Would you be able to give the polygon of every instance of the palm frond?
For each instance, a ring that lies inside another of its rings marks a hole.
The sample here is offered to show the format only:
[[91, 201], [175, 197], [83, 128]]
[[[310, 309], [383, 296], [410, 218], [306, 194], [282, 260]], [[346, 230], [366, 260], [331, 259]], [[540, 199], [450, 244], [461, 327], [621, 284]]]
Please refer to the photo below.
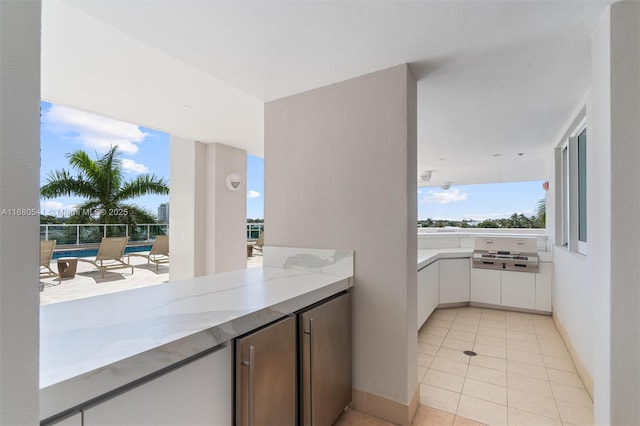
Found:
[[169, 193], [169, 186], [165, 180], [154, 175], [144, 174], [146, 175], [139, 175], [134, 179], [125, 183], [120, 190], [117, 196], [117, 200], [124, 200], [150, 194], [165, 195]]
[[92, 185], [81, 177], [73, 177], [70, 172], [63, 170], [59, 170], [57, 171], [53, 171], [48, 174], [45, 185], [41, 187], [40, 191], [43, 198], [48, 199], [63, 196], [67, 196], [76, 195], [88, 198], [94, 198], [96, 193]]

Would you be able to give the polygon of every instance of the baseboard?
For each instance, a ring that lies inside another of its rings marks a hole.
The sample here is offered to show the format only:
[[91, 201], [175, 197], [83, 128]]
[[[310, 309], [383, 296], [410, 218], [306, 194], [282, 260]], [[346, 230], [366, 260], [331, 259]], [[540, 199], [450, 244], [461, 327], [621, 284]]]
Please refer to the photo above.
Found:
[[556, 315], [555, 314], [552, 318], [567, 348], [575, 366], [579, 377], [582, 381], [585, 388], [593, 401], [594, 398], [594, 388], [593, 379], [582, 359], [579, 354], [575, 349], [565, 328]]
[[405, 426], [410, 426], [419, 408], [420, 396], [420, 388], [418, 383], [409, 404], [402, 403], [371, 393], [353, 388], [353, 398], [352, 407], [357, 410], [378, 418], [398, 425]]

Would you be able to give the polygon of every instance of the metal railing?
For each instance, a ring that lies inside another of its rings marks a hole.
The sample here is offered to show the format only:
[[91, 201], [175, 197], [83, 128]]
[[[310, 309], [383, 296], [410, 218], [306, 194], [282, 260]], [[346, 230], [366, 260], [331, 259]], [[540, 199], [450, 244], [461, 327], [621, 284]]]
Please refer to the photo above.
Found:
[[247, 223], [247, 240], [250, 241], [256, 240], [259, 238], [259, 234], [264, 231], [264, 223]]
[[103, 237], [115, 237], [128, 236], [130, 241], [135, 242], [149, 241], [154, 239], [156, 235], [168, 235], [169, 231], [169, 224], [140, 224], [133, 226], [122, 224], [40, 224], [40, 239], [45, 240], [56, 239], [56, 246], [63, 245], [79, 245], [96, 243], [100, 243]]
[[[141, 224], [134, 226], [123, 224], [40, 224], [40, 240], [46, 240], [55, 239], [58, 245], [71, 245], [94, 244], [100, 243], [103, 237], [109, 237], [128, 236], [130, 241], [135, 242], [149, 241], [154, 239], [156, 235], [169, 235], [169, 224]], [[246, 235], [248, 241], [254, 241], [258, 239], [260, 234], [264, 229], [264, 223], [246, 223]]]

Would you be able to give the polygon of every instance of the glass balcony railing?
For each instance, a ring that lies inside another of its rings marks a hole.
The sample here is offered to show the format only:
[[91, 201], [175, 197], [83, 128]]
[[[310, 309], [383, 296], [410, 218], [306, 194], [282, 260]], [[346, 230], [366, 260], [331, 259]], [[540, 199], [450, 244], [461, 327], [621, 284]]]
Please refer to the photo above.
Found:
[[247, 240], [250, 241], [258, 240], [260, 233], [264, 231], [264, 223], [247, 223]]
[[128, 236], [130, 241], [135, 242], [142, 242], [154, 240], [156, 235], [168, 235], [169, 231], [169, 225], [165, 224], [141, 224], [134, 226], [123, 224], [40, 224], [40, 240], [49, 240], [56, 239], [56, 246], [65, 245], [72, 245], [95, 244], [100, 243], [103, 237], [113, 237]]
[[[40, 224], [40, 240], [50, 240], [54, 239], [57, 241], [56, 245], [72, 245], [95, 244], [100, 243], [103, 237], [107, 237], [128, 236], [130, 241], [137, 242], [153, 241], [156, 235], [169, 235], [169, 224], [140, 224], [135, 226], [131, 226], [123, 224], [113, 224], [109, 225], [101, 224]], [[246, 237], [248, 241], [254, 241], [258, 239], [260, 234], [264, 229], [264, 223], [246, 223]]]

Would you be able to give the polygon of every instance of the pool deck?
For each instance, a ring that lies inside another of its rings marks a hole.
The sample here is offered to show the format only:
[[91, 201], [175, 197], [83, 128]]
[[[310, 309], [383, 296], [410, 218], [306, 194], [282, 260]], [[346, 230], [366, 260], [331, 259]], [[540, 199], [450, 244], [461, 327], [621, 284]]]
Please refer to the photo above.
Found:
[[[56, 277], [41, 278], [39, 282], [44, 283], [44, 289], [40, 293], [40, 301], [41, 305], [66, 301], [138, 288], [169, 282], [169, 264], [160, 264], [157, 272], [155, 263], [148, 265], [145, 258], [133, 255], [129, 260], [134, 267], [134, 273], [131, 275], [131, 269], [127, 268], [106, 271], [105, 276], [101, 277], [102, 273], [92, 265], [85, 262], [78, 262], [77, 271], [74, 278], [65, 278], [61, 280]], [[255, 254], [247, 259], [247, 267], [262, 267], [262, 256]], [[57, 271], [57, 262], [55, 258], [51, 263], [52, 270]]]

